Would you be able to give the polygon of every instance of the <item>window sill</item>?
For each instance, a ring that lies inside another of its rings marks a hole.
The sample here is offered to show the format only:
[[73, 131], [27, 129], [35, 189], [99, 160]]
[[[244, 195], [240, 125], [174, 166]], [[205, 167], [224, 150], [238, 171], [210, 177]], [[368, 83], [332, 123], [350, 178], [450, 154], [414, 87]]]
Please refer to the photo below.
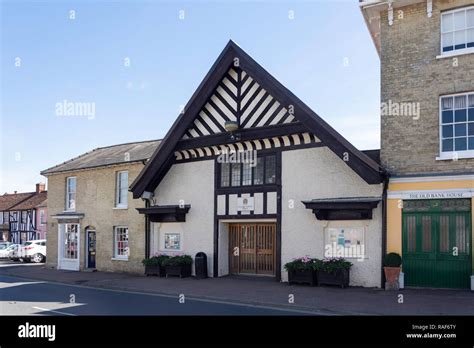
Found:
[[130, 259], [126, 258], [120, 258], [114, 257], [110, 259], [113, 261], [127, 261]]
[[112, 208], [114, 209], [112, 210], [127, 210], [128, 208], [128, 206], [117, 206]]
[[470, 159], [474, 158], [474, 151], [467, 151], [465, 152], [459, 152], [443, 153], [436, 157], [437, 162], [438, 161], [449, 161], [447, 160], [453, 161], [461, 159]]
[[441, 54], [441, 55], [436, 56], [436, 60], [437, 59], [449, 58], [454, 57], [469, 54], [473, 54], [474, 52], [474, 48], [468, 48], [466, 49], [458, 50], [446, 52]]

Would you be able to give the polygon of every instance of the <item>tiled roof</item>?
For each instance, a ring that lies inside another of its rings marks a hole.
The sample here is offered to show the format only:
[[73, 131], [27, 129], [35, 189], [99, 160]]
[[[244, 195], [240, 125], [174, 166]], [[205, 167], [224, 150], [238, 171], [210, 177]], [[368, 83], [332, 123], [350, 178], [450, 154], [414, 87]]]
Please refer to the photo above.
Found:
[[12, 207], [29, 198], [36, 194], [34, 193], [36, 192], [29, 192], [25, 193], [5, 194], [0, 196], [0, 211], [6, 211]]
[[39, 204], [43, 203], [47, 198], [47, 191], [45, 191], [35, 194], [29, 198], [10, 208], [10, 210], [23, 210], [32, 209], [36, 208]]
[[161, 140], [155, 140], [151, 141], [146, 141], [122, 144], [105, 147], [97, 148], [91, 151], [69, 160], [63, 163], [42, 171], [41, 174], [45, 175], [63, 172], [100, 167], [104, 166], [127, 163], [148, 160], [161, 142]]

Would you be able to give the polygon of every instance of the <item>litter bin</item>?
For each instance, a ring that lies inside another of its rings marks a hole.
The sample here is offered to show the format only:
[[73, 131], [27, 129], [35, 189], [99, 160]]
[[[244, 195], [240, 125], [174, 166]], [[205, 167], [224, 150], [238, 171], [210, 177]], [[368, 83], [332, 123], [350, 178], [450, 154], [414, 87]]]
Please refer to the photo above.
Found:
[[207, 278], [208, 277], [207, 266], [207, 255], [203, 252], [198, 252], [195, 256], [195, 272], [196, 278], [201, 279]]

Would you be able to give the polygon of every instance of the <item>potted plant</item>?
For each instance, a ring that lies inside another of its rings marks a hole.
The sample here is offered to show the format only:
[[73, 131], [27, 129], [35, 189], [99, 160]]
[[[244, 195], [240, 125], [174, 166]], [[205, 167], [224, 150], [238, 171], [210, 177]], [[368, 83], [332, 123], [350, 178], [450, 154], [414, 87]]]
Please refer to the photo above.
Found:
[[165, 268], [166, 273], [166, 277], [171, 276], [187, 277], [191, 276], [193, 259], [190, 255], [177, 255], [164, 260], [162, 264]]
[[385, 256], [384, 261], [384, 270], [386, 281], [390, 286], [394, 286], [398, 287], [398, 282], [400, 274], [401, 268], [402, 260], [401, 256], [397, 253], [391, 252]]
[[144, 263], [145, 269], [145, 275], [148, 276], [152, 275], [156, 275], [160, 277], [164, 277], [166, 273], [164, 268], [162, 265], [163, 261], [164, 261], [170, 257], [166, 255], [162, 255], [158, 254], [146, 259], [142, 260], [143, 265]]
[[314, 287], [317, 281], [315, 268], [314, 270], [315, 259], [310, 258], [307, 256], [295, 259], [294, 259], [294, 260], [285, 264], [284, 268], [288, 273], [288, 280], [289, 284], [296, 283], [306, 283]]
[[348, 261], [343, 258], [326, 258], [322, 260], [317, 260], [314, 267], [317, 271], [317, 279], [318, 285], [324, 284], [333, 285], [338, 285], [343, 288], [349, 286], [350, 278], [350, 268], [352, 267], [352, 263]]

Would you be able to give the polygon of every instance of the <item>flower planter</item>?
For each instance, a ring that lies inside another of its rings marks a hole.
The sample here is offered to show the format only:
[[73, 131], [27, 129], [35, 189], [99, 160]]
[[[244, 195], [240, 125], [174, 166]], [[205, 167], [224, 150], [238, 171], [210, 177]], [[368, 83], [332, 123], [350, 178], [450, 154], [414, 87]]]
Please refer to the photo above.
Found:
[[349, 285], [349, 270], [344, 269], [340, 269], [333, 273], [329, 273], [324, 271], [318, 270], [317, 273], [317, 282], [319, 287], [321, 284], [332, 285], [338, 285], [342, 287], [340, 288], [348, 287]]
[[153, 275], [161, 277], [165, 277], [166, 273], [165, 274], [165, 269], [159, 265], [145, 265], [145, 275], [148, 276], [153, 276]]
[[304, 284], [308, 284], [312, 286], [316, 285], [317, 281], [316, 271], [310, 270], [292, 270], [288, 271], [288, 281], [290, 285], [294, 283]]
[[399, 278], [400, 272], [401, 271], [400, 267], [384, 267], [384, 271], [386, 280], [388, 283], [397, 283]]
[[173, 266], [167, 265], [169, 266], [165, 266], [166, 273], [166, 277], [171, 276], [178, 276], [181, 278], [186, 277], [190, 277], [191, 275], [192, 270], [192, 266], [191, 264], [187, 264], [185, 265], [181, 265]]

